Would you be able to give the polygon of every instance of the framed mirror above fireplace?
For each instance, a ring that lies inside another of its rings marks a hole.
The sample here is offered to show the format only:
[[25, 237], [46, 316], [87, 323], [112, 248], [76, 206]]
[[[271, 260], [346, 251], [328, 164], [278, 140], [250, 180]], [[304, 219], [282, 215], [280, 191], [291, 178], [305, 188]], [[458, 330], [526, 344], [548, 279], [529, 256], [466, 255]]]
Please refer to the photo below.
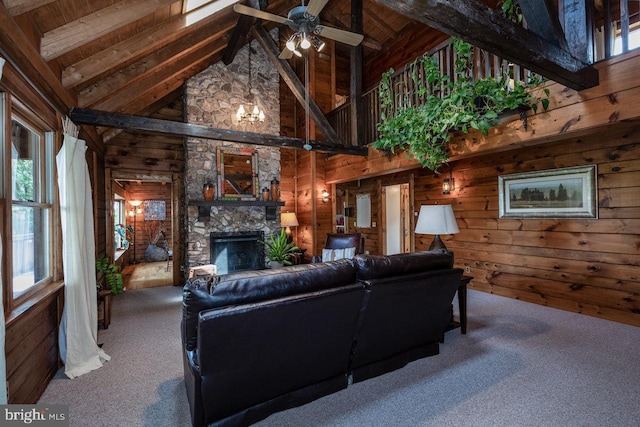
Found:
[[217, 148], [217, 164], [219, 197], [223, 200], [259, 200], [258, 167], [258, 161], [256, 149]]

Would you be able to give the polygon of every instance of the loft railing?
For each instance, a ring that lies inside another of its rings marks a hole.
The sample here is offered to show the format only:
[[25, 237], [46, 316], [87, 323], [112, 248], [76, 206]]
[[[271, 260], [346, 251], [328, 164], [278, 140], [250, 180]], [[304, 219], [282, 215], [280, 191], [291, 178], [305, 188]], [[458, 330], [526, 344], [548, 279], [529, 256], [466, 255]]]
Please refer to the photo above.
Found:
[[[391, 85], [394, 96], [394, 104], [390, 111], [391, 116], [406, 107], [422, 105], [426, 99], [426, 95], [420, 95], [416, 88], [416, 79], [424, 83], [424, 69], [421, 62], [413, 66], [407, 66], [391, 75]], [[474, 48], [472, 79], [476, 80], [491, 76], [497, 78], [504, 75], [506, 67], [510, 67], [508, 71], [515, 81], [523, 81], [529, 76], [531, 72], [519, 66], [509, 63], [498, 56], [478, 48]], [[379, 102], [379, 85], [363, 93], [362, 99], [364, 115], [363, 134], [359, 145], [366, 145], [378, 139], [377, 125], [381, 119], [381, 112]], [[454, 81], [460, 77], [454, 74], [456, 57], [451, 38], [422, 55], [437, 57], [441, 75], [447, 75]], [[335, 130], [340, 140], [349, 145], [351, 138], [350, 106], [348, 102], [328, 113], [327, 118]], [[446, 96], [447, 90], [442, 90], [437, 93]], [[415, 79], [413, 73], [416, 73]]]
[[[592, 12], [592, 49], [594, 61], [607, 59], [640, 47], [640, 3], [636, 0], [602, 0], [602, 8], [595, 8]], [[515, 80], [522, 81], [528, 78], [530, 71], [515, 64], [507, 64], [498, 56], [478, 48], [474, 48], [474, 56], [473, 78], [478, 79], [489, 76], [498, 77], [503, 71], [503, 67], [508, 66], [512, 69], [508, 70]], [[378, 139], [377, 125], [380, 121], [379, 91], [377, 86], [363, 93], [362, 98], [364, 115], [363, 132], [359, 145], [367, 145]], [[409, 66], [392, 75], [392, 84], [395, 94], [394, 110], [409, 105], [420, 105], [424, 100], [412, 90], [414, 84]], [[342, 142], [350, 145], [351, 135], [350, 107], [348, 102], [328, 113], [327, 117]], [[448, 40], [428, 51], [425, 55], [434, 55], [438, 58], [442, 74], [448, 75], [453, 79], [458, 78], [453, 74], [455, 59], [451, 41]], [[423, 70], [418, 70], [420, 77]]]
[[602, 0], [602, 6], [594, 8], [593, 19], [593, 42], [594, 60], [597, 61], [610, 58], [630, 51], [640, 47], [640, 2], [637, 0]]

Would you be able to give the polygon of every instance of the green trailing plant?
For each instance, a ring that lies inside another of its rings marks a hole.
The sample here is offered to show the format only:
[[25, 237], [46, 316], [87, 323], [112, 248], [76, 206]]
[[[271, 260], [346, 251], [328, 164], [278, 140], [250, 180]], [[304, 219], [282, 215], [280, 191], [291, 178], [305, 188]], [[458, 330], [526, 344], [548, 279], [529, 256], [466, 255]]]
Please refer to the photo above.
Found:
[[521, 24], [523, 20], [523, 15], [517, 0], [505, 0], [498, 4], [502, 12], [505, 17], [510, 20], [518, 24]]
[[477, 128], [485, 136], [498, 122], [500, 112], [522, 108], [531, 108], [536, 112], [539, 103], [547, 110], [549, 90], [541, 87], [542, 95], [535, 93], [534, 89], [544, 81], [540, 77], [532, 73], [526, 83], [512, 80], [512, 68], [504, 61], [502, 74], [498, 78], [490, 77], [472, 80], [473, 46], [458, 39], [453, 39], [453, 49], [455, 53], [455, 78], [441, 74], [436, 56], [423, 55], [408, 65], [412, 83], [412, 93], [396, 94], [392, 86], [393, 68], [384, 73], [379, 88], [379, 100], [381, 111], [381, 121], [378, 125], [380, 138], [373, 143], [374, 147], [392, 152], [398, 149], [405, 150], [425, 167], [437, 172], [438, 167], [448, 160], [447, 148], [452, 132], [460, 130], [465, 133]]
[[104, 273], [106, 284], [110, 290], [113, 295], [116, 295], [124, 292], [123, 283], [123, 278], [119, 271], [118, 267], [110, 262], [106, 256], [102, 255], [96, 262], [96, 271]]
[[276, 262], [285, 265], [292, 265], [290, 259], [299, 248], [292, 242], [288, 242], [288, 236], [283, 228], [280, 233], [270, 235], [265, 241], [261, 241], [265, 246], [265, 253], [267, 258], [272, 262]]

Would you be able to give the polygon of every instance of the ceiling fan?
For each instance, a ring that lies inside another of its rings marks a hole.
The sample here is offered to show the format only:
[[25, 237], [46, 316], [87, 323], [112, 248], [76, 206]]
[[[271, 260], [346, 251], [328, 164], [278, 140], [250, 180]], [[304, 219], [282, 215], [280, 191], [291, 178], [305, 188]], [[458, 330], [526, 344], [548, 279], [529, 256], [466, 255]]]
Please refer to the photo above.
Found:
[[363, 35], [346, 31], [331, 27], [320, 25], [319, 14], [329, 0], [310, 0], [306, 7], [303, 0], [301, 6], [297, 6], [289, 11], [287, 18], [237, 3], [233, 6], [235, 11], [242, 14], [279, 23], [285, 24], [295, 31], [286, 44], [286, 48], [281, 53], [279, 57], [282, 59], [290, 59], [292, 55], [303, 56], [296, 48], [308, 49], [312, 44], [318, 52], [326, 45], [318, 36], [329, 38], [352, 46], [356, 46], [363, 41]]

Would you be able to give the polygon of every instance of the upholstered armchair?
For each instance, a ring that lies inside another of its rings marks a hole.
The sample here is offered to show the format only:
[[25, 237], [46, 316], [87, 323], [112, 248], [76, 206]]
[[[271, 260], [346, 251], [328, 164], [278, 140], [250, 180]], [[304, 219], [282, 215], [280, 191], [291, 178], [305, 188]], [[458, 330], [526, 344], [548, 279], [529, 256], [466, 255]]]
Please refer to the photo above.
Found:
[[[358, 254], [364, 253], [364, 246], [365, 242], [360, 233], [331, 233], [327, 235], [322, 257], [314, 257], [311, 262], [317, 262], [331, 260], [336, 260], [342, 258], [350, 258]], [[353, 251], [349, 250], [353, 247]]]

